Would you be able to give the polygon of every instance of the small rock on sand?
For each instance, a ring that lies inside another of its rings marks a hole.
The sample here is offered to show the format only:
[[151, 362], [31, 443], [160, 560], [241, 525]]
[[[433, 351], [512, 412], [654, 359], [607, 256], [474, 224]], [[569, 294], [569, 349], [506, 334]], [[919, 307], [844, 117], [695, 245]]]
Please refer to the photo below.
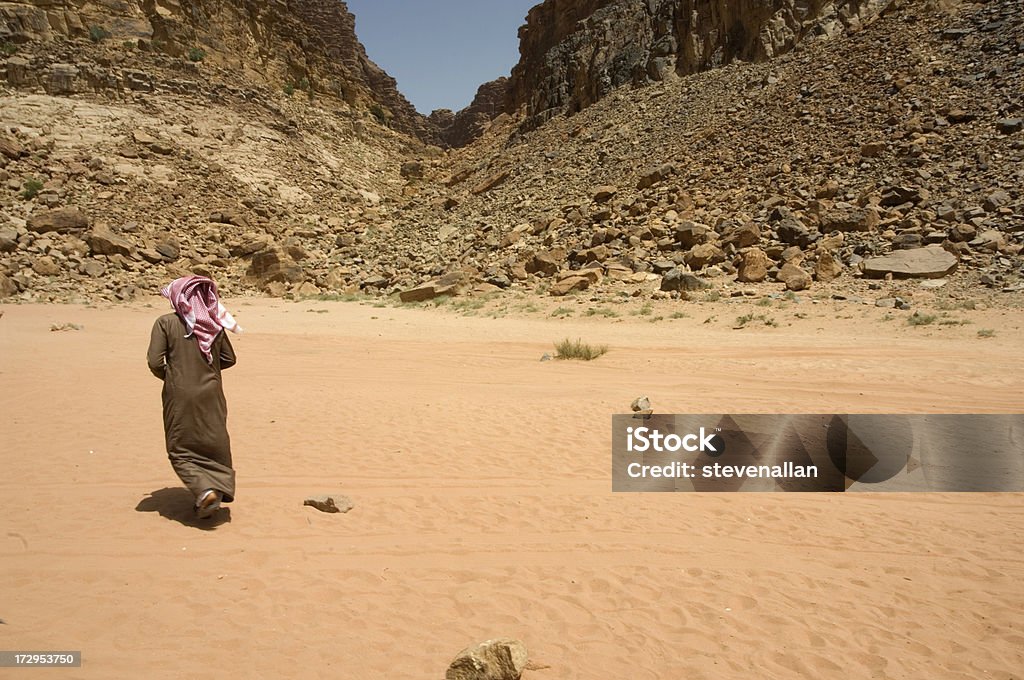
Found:
[[310, 506], [325, 513], [346, 513], [355, 506], [347, 496], [323, 495], [317, 496], [312, 496], [304, 500], [304, 506]]
[[642, 396], [633, 400], [631, 404], [631, 410], [635, 412], [650, 412], [651, 408], [651, 402], [647, 396]]
[[528, 661], [527, 649], [521, 641], [507, 638], [486, 641], [462, 650], [451, 663], [445, 675], [445, 680], [519, 680]]

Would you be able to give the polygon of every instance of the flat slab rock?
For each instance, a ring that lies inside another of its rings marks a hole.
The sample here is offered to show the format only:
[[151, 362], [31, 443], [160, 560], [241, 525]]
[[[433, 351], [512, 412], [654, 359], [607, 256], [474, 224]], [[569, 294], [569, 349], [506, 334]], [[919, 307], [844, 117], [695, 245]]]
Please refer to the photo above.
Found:
[[326, 513], [346, 513], [354, 507], [354, 503], [347, 496], [339, 495], [319, 495], [306, 498], [303, 503], [304, 506], [309, 506]]
[[927, 247], [914, 249], [897, 251], [885, 256], [870, 258], [864, 261], [863, 266], [864, 275], [870, 278], [881, 278], [891, 273], [894, 278], [941, 278], [955, 271], [958, 265], [957, 257], [939, 247]]
[[508, 638], [500, 638], [486, 641], [462, 650], [451, 663], [445, 675], [445, 680], [519, 680], [528, 662], [528, 655], [526, 647], [521, 641]]

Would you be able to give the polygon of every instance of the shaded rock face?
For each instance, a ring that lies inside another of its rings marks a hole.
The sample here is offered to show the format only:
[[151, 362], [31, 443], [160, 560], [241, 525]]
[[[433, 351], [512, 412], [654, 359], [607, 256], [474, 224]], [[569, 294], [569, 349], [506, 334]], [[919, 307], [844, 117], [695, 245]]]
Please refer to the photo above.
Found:
[[689, 74], [737, 61], [763, 61], [789, 51], [803, 39], [816, 36], [833, 36], [847, 29], [856, 30], [877, 16], [892, 0], [546, 0], [529, 11], [526, 24], [519, 29], [521, 62], [513, 69], [507, 110], [526, 114], [525, 127], [535, 127], [556, 114], [578, 112], [622, 85], [662, 80], [670, 74]]

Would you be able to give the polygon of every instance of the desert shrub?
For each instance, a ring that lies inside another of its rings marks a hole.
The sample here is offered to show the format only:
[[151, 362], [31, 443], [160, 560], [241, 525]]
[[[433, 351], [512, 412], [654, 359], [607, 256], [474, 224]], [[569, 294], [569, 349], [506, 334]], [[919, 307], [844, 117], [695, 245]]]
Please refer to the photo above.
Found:
[[907, 318], [907, 323], [912, 326], [918, 326], [929, 325], [935, 322], [937, 318], [935, 315], [929, 314], [921, 314], [916, 312]]
[[37, 179], [33, 178], [26, 181], [23, 186], [22, 196], [25, 200], [29, 200], [35, 197], [44, 187], [43, 183]]
[[89, 27], [89, 37], [94, 43], [98, 43], [110, 38], [112, 34], [102, 26], [94, 25]]
[[587, 361], [593, 360], [605, 354], [608, 350], [607, 345], [601, 345], [597, 346], [584, 343], [579, 338], [574, 341], [568, 338], [556, 343], [555, 342], [556, 358], [566, 360], [573, 359]]

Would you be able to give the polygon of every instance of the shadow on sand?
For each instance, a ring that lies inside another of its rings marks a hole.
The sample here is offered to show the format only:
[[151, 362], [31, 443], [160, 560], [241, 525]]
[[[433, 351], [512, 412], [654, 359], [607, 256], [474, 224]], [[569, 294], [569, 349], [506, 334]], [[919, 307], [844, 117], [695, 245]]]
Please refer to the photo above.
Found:
[[201, 519], [196, 516], [194, 510], [194, 499], [190, 491], [184, 488], [163, 488], [152, 492], [138, 503], [135, 510], [139, 512], [157, 512], [164, 518], [178, 522], [186, 526], [206, 530], [212, 530], [223, 524], [231, 522], [230, 508], [222, 508], [209, 519]]

